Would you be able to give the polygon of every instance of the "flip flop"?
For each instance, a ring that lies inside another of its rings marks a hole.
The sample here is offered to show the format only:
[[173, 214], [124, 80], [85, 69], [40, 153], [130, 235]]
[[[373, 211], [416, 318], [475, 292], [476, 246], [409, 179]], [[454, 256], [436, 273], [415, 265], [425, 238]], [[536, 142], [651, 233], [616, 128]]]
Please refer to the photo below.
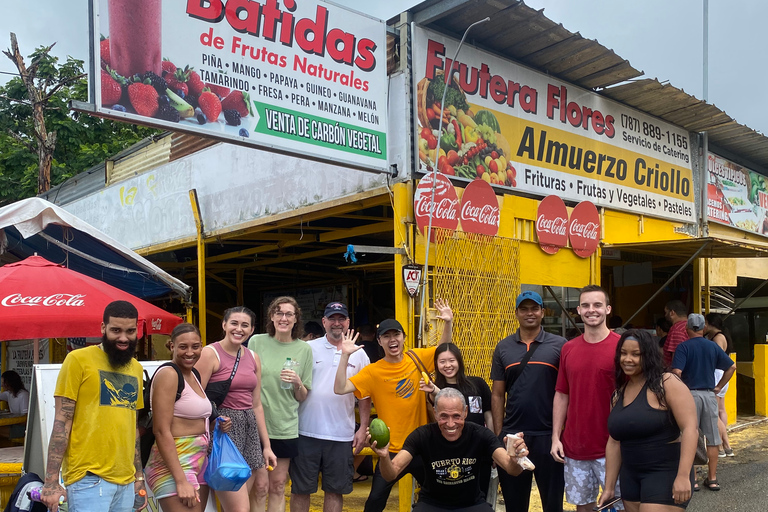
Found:
[[358, 477], [354, 478], [353, 477], [353, 482], [363, 482], [368, 480], [368, 476], [366, 475], [359, 475]]
[[703, 485], [707, 488], [712, 491], [718, 491], [721, 489], [720, 488], [719, 484], [716, 479], [714, 480], [709, 480], [708, 478], [703, 481]]

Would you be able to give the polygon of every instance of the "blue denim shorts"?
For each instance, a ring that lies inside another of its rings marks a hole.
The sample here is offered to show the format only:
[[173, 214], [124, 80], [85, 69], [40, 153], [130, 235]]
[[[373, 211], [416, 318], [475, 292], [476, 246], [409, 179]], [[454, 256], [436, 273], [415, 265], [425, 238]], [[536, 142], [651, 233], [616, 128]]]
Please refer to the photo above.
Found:
[[100, 477], [88, 472], [85, 477], [66, 487], [69, 512], [132, 512], [134, 497], [134, 484], [119, 485], [108, 482]]

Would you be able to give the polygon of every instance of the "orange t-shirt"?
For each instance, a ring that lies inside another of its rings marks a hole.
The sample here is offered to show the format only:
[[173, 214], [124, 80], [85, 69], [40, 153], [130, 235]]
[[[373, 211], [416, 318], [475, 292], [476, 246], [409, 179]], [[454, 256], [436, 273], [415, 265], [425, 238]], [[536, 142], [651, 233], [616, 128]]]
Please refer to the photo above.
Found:
[[[382, 359], [365, 367], [358, 373], [350, 378], [356, 389], [354, 393], [357, 398], [371, 397], [379, 418], [383, 420], [390, 429], [390, 452], [396, 453], [400, 451], [407, 436], [418, 427], [427, 423], [427, 404], [425, 394], [419, 390], [419, 382], [422, 376], [411, 357], [405, 353], [401, 362], [394, 364]], [[428, 372], [434, 372], [434, 355], [436, 347], [422, 349], [412, 349], [422, 361]]]

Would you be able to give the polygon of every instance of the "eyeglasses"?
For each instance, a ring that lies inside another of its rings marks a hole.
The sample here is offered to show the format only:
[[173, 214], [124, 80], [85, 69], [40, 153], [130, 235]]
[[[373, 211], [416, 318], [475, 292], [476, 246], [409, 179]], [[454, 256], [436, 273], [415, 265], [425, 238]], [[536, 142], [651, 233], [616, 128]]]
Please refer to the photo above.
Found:
[[284, 317], [288, 319], [294, 318], [296, 313], [288, 311], [290, 312], [276, 311], [278, 312], [275, 312], [274, 316], [280, 317]]

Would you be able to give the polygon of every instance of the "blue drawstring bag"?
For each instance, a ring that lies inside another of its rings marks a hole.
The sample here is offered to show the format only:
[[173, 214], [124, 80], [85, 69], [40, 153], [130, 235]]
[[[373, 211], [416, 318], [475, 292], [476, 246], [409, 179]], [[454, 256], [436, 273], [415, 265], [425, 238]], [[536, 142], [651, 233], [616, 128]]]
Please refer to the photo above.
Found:
[[243, 456], [228, 435], [220, 430], [221, 417], [217, 419], [213, 435], [213, 443], [206, 470], [204, 474], [204, 478], [210, 488], [216, 491], [237, 491], [251, 477], [251, 470]]

